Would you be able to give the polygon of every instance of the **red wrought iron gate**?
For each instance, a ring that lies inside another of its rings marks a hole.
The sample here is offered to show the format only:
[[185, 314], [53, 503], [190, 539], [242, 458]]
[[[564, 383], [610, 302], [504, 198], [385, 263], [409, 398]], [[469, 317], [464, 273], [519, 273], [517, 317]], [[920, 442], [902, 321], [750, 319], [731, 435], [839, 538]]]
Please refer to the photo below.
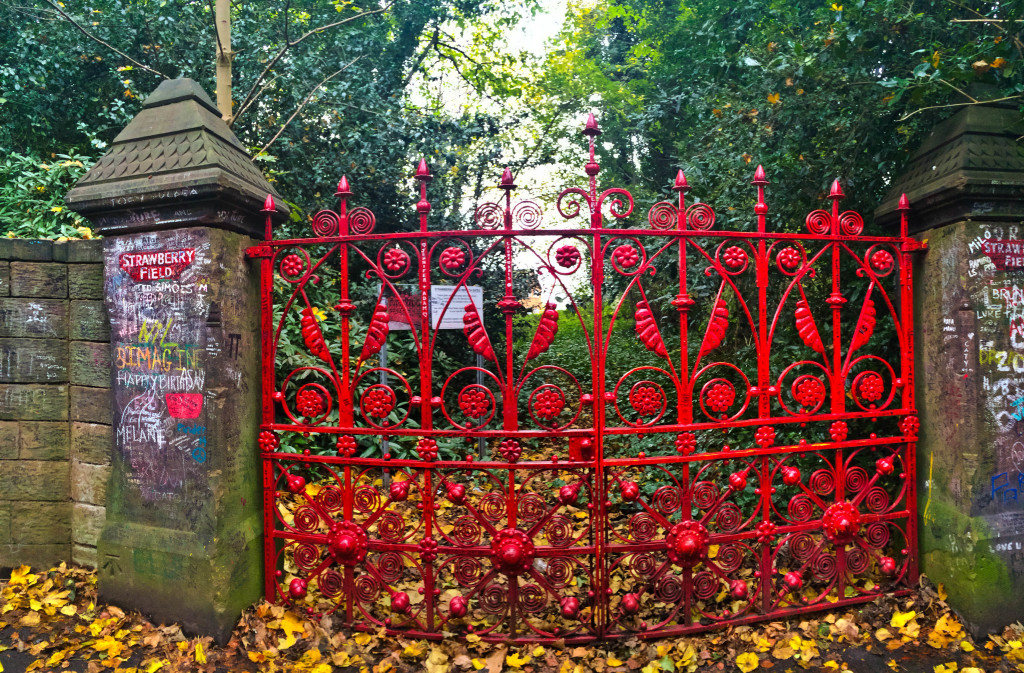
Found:
[[[542, 224], [542, 208], [514, 198], [510, 172], [501, 178], [502, 199], [479, 207], [472, 228], [432, 232], [426, 163], [419, 165], [418, 230], [380, 233], [371, 210], [349, 206], [353, 193], [344, 177], [339, 186], [340, 209], [317, 212], [310, 237], [274, 240], [268, 213], [266, 241], [249, 250], [262, 263], [262, 450], [268, 597], [317, 614], [332, 612], [353, 628], [387, 628], [429, 638], [452, 633], [519, 641], [669, 635], [862, 601], [910, 587], [917, 577], [912, 289], [906, 198], [898, 237], [865, 236], [860, 215], [841, 211], [838, 180], [829, 197], [832, 209], [810, 212], [803, 232], [768, 231], [764, 170], [754, 174], [757, 199], [749, 226], [722, 231], [710, 206], [686, 202], [687, 182], [679, 172], [674, 202], [656, 203], [645, 218], [635, 218], [632, 195], [621, 189], [598, 190], [593, 141], [599, 130], [591, 117], [584, 132], [590, 141], [587, 188], [566, 189], [556, 205], [564, 224]], [[522, 269], [540, 279], [521, 290]]]

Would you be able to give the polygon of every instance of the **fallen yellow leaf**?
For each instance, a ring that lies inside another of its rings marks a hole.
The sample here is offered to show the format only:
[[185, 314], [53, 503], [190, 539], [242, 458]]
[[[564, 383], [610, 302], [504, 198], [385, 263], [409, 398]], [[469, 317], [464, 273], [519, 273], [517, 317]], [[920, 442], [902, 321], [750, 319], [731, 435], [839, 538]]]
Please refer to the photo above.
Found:
[[476, 670], [482, 670], [486, 665], [486, 661], [478, 658], [474, 658], [471, 662], [473, 666]]
[[973, 644], [966, 640], [960, 641], [960, 649], [965, 652], [971, 652], [976, 650]]
[[756, 654], [752, 652], [747, 652], [738, 655], [736, 658], [736, 666], [744, 673], [749, 673], [759, 667], [759, 660]]
[[515, 668], [520, 668], [529, 663], [533, 659], [530, 656], [520, 657], [518, 653], [514, 653], [511, 655], [506, 655], [506, 663]]
[[206, 657], [202, 647], [202, 643], [198, 642], [196, 644], [194, 656], [197, 663], [203, 664], [207, 663]]
[[891, 618], [891, 626], [898, 628], [902, 628], [911, 620], [916, 616], [916, 612], [914, 611], [903, 613], [896, 611]]
[[368, 645], [372, 638], [371, 635], [365, 632], [360, 632], [355, 635], [354, 639], [357, 645], [362, 647]]
[[623, 662], [612, 656], [613, 657], [608, 657], [607, 662], [608, 666], [617, 667], [623, 665]]

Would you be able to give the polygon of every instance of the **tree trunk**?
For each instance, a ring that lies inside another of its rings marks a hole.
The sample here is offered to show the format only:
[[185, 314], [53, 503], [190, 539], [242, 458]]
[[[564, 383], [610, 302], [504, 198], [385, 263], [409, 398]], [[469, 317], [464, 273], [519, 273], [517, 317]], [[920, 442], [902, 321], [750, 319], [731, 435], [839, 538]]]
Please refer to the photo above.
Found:
[[230, 123], [232, 116], [232, 65], [230, 7], [230, 0], [216, 0], [215, 11], [215, 19], [217, 35], [216, 72], [216, 93], [217, 105], [225, 121]]

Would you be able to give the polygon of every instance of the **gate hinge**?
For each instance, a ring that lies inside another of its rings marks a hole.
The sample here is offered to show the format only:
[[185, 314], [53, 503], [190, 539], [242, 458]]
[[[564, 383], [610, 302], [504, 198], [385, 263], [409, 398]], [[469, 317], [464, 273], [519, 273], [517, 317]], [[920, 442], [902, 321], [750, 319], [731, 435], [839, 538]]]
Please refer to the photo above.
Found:
[[928, 247], [927, 239], [921, 241], [911, 238], [906, 238], [901, 249], [905, 252], [916, 252], [927, 251]]
[[247, 248], [245, 252], [246, 256], [251, 259], [254, 258], [269, 258], [273, 256], [273, 250], [270, 246], [262, 245], [258, 245]]

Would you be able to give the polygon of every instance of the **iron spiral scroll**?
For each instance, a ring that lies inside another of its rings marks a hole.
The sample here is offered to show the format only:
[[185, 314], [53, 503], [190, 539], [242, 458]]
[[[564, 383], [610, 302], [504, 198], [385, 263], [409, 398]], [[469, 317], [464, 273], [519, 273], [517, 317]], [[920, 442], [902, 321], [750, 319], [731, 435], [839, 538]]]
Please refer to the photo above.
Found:
[[[655, 203], [643, 218], [626, 189], [598, 189], [593, 115], [584, 130], [589, 146], [585, 186], [564, 190], [553, 222], [536, 202], [515, 200], [513, 175], [506, 169], [499, 183], [501, 199], [479, 206], [469, 229], [431, 230], [427, 163], [416, 168], [418, 228], [405, 233], [380, 232], [372, 210], [348, 204], [354, 193], [344, 177], [338, 187], [339, 208], [313, 216], [307, 237], [274, 239], [267, 202], [267, 239], [248, 251], [262, 266], [262, 420], [258, 447], [263, 463], [267, 597], [313, 615], [331, 614], [348, 628], [392, 631], [437, 640], [448, 634], [518, 642], [669, 636], [872, 600], [880, 594], [906, 592], [917, 581], [915, 447], [919, 425], [914, 404], [910, 254], [921, 246], [907, 234], [908, 202], [901, 199], [901, 233], [890, 237], [867, 235], [860, 215], [839, 209], [844, 195], [837, 180], [828, 198], [832, 208], [810, 212], [803, 233], [768, 230], [767, 175], [759, 166], [752, 181], [758, 196], [748, 229], [722, 231], [710, 204], [686, 201], [690, 187], [680, 170], [673, 200]], [[542, 276], [540, 297], [517, 295], [515, 271], [527, 268]], [[618, 353], [628, 338], [635, 354], [625, 363]], [[448, 311], [459, 319], [444, 327]]]

